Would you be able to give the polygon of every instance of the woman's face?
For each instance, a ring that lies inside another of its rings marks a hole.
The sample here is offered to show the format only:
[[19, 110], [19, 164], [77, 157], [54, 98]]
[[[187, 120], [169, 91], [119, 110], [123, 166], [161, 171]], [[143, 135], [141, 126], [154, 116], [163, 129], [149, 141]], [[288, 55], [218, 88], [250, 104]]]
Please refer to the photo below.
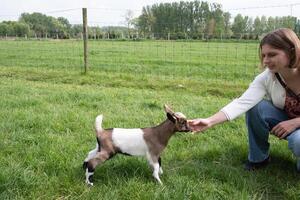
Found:
[[282, 70], [287, 68], [290, 62], [289, 58], [286, 53], [282, 50], [277, 49], [267, 44], [266, 44], [262, 46], [261, 56], [262, 54], [262, 62], [264, 66], [268, 67], [271, 72], [279, 72]]

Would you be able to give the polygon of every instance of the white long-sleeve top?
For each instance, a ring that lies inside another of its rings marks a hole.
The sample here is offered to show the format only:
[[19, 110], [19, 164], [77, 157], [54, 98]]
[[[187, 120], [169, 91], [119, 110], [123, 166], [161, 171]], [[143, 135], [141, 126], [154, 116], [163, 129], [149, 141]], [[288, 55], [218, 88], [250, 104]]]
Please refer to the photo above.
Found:
[[234, 100], [220, 110], [225, 114], [228, 120], [233, 120], [253, 107], [258, 103], [264, 98], [270, 100], [277, 108], [283, 109], [284, 107], [286, 95], [285, 89], [281, 85], [273, 73], [268, 69], [267, 69], [258, 75], [250, 85], [248, 89], [242, 94], [242, 96]]

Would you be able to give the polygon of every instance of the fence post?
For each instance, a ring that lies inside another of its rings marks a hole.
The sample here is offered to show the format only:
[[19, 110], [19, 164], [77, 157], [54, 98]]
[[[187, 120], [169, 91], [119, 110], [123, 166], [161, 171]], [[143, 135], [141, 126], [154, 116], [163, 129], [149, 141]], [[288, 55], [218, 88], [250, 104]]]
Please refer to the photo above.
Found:
[[88, 41], [87, 32], [87, 8], [82, 8], [83, 20], [83, 34], [84, 50], [84, 72], [86, 75], [87, 71], [87, 66], [88, 68], [87, 63], [87, 39]]

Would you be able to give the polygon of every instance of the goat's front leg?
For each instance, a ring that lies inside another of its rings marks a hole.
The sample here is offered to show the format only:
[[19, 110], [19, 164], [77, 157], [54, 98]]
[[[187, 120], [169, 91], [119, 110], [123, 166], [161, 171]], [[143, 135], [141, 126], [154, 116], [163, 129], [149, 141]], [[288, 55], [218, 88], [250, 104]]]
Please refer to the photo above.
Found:
[[154, 157], [156, 156], [152, 156], [149, 154], [145, 155], [147, 156], [147, 159], [149, 163], [153, 170], [153, 174], [152, 174], [155, 179], [162, 185], [162, 183], [159, 176], [160, 166], [160, 165], [158, 160], [160, 160]]
[[162, 166], [161, 161], [161, 157], [158, 158], [159, 168], [159, 174], [163, 174]]
[[153, 164], [153, 169], [154, 169], [153, 173], [153, 177], [162, 185], [162, 183], [159, 177], [159, 175], [160, 167], [158, 162], [154, 163]]

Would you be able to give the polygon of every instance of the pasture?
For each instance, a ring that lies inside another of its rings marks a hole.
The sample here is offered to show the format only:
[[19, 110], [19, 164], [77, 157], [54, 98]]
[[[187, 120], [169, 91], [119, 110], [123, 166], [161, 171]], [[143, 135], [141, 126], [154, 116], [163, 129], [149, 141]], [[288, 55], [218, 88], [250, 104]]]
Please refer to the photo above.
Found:
[[48, 41], [0, 41], [0, 199], [228, 199], [299, 199], [300, 195], [299, 175], [295, 169], [295, 161], [285, 142], [270, 136], [272, 163], [267, 168], [253, 172], [244, 171], [242, 163], [247, 157], [247, 135], [243, 116], [230, 123], [223, 124], [197, 135], [178, 133], [172, 138], [162, 156], [162, 165], [164, 173], [161, 177], [164, 186], [158, 185], [151, 176], [151, 172], [144, 158], [130, 157], [119, 155], [108, 161], [96, 169], [94, 187], [86, 187], [82, 163], [86, 155], [96, 145], [93, 126], [95, 117], [102, 112], [104, 116], [103, 127], [145, 127], [157, 125], [166, 118], [162, 107], [166, 102], [176, 111], [180, 111], [190, 118], [207, 117], [241, 94], [258, 72], [257, 43], [204, 42], [186, 41], [173, 42], [169, 41], [89, 41], [89, 72], [83, 75], [82, 41]]

